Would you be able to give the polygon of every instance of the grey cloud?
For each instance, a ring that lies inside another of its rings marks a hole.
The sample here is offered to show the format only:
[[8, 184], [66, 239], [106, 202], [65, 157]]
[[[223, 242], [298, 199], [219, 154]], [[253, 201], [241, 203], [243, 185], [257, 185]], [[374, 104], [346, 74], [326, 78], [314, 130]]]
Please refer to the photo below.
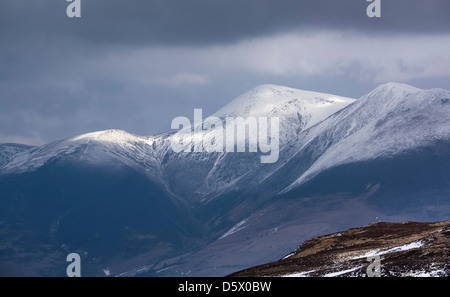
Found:
[[[154, 134], [168, 130], [172, 117], [191, 116], [193, 108], [203, 108], [205, 114], [211, 113], [231, 99], [259, 84], [270, 83], [355, 97], [362, 95], [386, 79], [410, 81], [419, 87], [449, 87], [448, 57], [450, 19], [448, 15], [450, 5], [449, 1], [382, 0], [382, 19], [370, 19], [364, 14], [368, 3], [364, 0], [158, 0], [82, 0], [82, 19], [70, 19], [64, 14], [68, 2], [61, 0], [0, 0], [0, 142], [15, 140], [35, 144], [97, 130], [116, 128], [142, 135]], [[434, 42], [427, 44], [428, 37]]]
[[356, 29], [366, 32], [376, 33], [397, 32], [450, 32], [450, 2], [439, 0], [382, 0], [382, 19], [369, 19], [364, 12], [368, 4], [365, 0], [310, 0], [306, 1], [292, 0], [135, 0], [131, 1], [119, 0], [82, 0], [82, 19], [69, 19], [64, 15], [67, 2], [50, 0], [33, 1], [17, 0], [1, 0], [0, 5], [1, 9], [0, 22], [0, 36], [12, 38], [36, 34], [49, 40], [64, 38], [73, 38], [87, 42], [99, 43], [132, 44], [162, 44], [166, 45], [226, 43], [239, 41], [246, 38], [278, 33], [286, 30], [319, 28], [324, 29]]

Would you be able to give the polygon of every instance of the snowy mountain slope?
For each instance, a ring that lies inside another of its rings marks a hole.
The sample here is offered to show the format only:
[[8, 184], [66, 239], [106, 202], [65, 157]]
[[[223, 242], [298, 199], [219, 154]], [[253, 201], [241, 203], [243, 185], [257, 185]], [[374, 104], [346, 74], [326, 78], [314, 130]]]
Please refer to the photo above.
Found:
[[134, 268], [137, 261], [154, 262], [162, 258], [175, 256], [185, 249], [197, 248], [202, 239], [203, 229], [191, 213], [190, 207], [169, 193], [157, 171], [148, 138], [137, 137], [119, 130], [109, 130], [58, 141], [39, 148], [33, 148], [18, 155], [1, 170], [0, 181], [0, 240], [0, 276], [64, 276], [65, 256], [71, 252], [78, 252], [82, 258], [84, 275], [102, 275], [105, 268], [113, 273]]
[[161, 181], [161, 177], [160, 164], [153, 148], [158, 139], [157, 137], [140, 137], [121, 130], [108, 130], [90, 133], [74, 137], [53, 142], [18, 155], [7, 162], [0, 171], [0, 174], [17, 174], [25, 172], [35, 171], [49, 162], [58, 161], [76, 162], [94, 165], [109, 164], [113, 166], [128, 166], [146, 174], [152, 178]]
[[317, 124], [336, 112], [354, 102], [355, 99], [329, 94], [301, 90], [280, 86], [267, 84], [259, 86], [238, 97], [216, 112], [212, 115], [223, 119], [227, 117], [280, 117], [280, 143], [285, 143], [301, 132]]
[[312, 178], [320, 172], [338, 165], [373, 159], [381, 157], [388, 158], [402, 152], [426, 146], [438, 141], [450, 139], [450, 92], [442, 89], [421, 90], [407, 85], [390, 83], [381, 86], [359, 99], [349, 107], [335, 114], [318, 125], [309, 130], [307, 135], [303, 135], [298, 147], [305, 148], [320, 139], [321, 151], [316, 161], [304, 172], [285, 191], [293, 188]]
[[[295, 138], [303, 131], [325, 119], [337, 111], [356, 101], [353, 99], [334, 95], [298, 90], [286, 87], [271, 85], [262, 85], [238, 97], [210, 116], [220, 118], [225, 125], [227, 117], [257, 118], [262, 117], [269, 119], [273, 117], [279, 118], [279, 145], [280, 149]], [[250, 186], [246, 178], [252, 179], [252, 185], [255, 186], [267, 176], [274, 166], [261, 164], [261, 155], [267, 155], [260, 152], [256, 153], [231, 153], [222, 151], [214, 153], [203, 152], [195, 153], [179, 153], [175, 154], [167, 152], [162, 166], [166, 176], [175, 193], [205, 197], [209, 196], [214, 197], [225, 191], [235, 187], [241, 181], [246, 180], [246, 187]], [[212, 138], [216, 132], [215, 128], [203, 131], [194, 136], [194, 142]], [[185, 137], [189, 139], [189, 135], [181, 133], [177, 135], [171, 135], [171, 139], [178, 137]], [[183, 168], [192, 173], [187, 176], [179, 173]], [[238, 136], [236, 141], [246, 138]], [[205, 151], [211, 151], [211, 148], [205, 147]], [[266, 169], [255, 174], [260, 168]]]
[[18, 144], [0, 144], [0, 168], [1, 168], [10, 162], [14, 159], [20, 154], [22, 154], [34, 148], [35, 147]]

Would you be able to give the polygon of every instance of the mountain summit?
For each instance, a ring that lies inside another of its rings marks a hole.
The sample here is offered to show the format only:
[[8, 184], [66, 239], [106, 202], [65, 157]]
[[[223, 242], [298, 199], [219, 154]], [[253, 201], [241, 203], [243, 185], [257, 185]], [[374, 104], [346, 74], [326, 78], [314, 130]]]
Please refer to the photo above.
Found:
[[257, 87], [238, 97], [212, 115], [223, 118], [228, 116], [253, 117], [281, 117], [282, 131], [293, 130], [294, 127], [297, 133], [301, 130], [311, 127], [343, 108], [355, 101], [355, 99], [323, 93], [300, 90], [282, 86], [268, 84]]

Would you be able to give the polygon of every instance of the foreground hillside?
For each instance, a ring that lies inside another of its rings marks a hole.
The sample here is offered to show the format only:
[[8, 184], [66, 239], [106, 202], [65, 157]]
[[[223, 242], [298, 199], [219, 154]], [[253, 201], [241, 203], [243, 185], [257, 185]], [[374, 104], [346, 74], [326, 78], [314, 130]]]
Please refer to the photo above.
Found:
[[308, 276], [312, 277], [323, 276], [367, 276], [367, 270], [373, 261], [372, 257], [376, 256], [380, 257], [381, 276], [394, 277], [417, 276], [450, 276], [450, 221], [432, 223], [420, 223], [416, 222], [394, 223], [378, 222], [359, 228], [349, 229], [345, 231], [312, 238], [304, 242], [293, 252], [278, 261], [254, 267], [234, 273], [230, 276], [288, 276], [293, 277]]

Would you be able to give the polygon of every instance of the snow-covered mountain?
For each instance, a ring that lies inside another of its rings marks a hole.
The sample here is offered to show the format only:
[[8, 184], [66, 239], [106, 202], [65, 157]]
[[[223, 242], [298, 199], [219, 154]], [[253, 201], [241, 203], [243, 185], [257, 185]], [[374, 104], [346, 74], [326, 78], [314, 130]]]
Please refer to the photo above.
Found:
[[316, 139], [327, 137], [326, 141], [329, 145], [311, 167], [301, 174], [297, 180], [287, 189], [297, 186], [322, 171], [338, 165], [363, 161], [381, 157], [388, 158], [405, 151], [427, 146], [437, 141], [450, 139], [450, 123], [448, 115], [450, 114], [450, 91], [439, 89], [423, 90], [403, 84], [389, 83], [381, 86], [361, 98], [354, 104], [341, 112], [334, 115], [310, 130], [301, 141], [301, 146], [305, 147]]
[[[262, 117], [268, 118], [275, 117], [279, 118], [280, 126], [279, 144], [281, 148], [287, 145], [303, 131], [315, 125], [355, 101], [354, 99], [328, 94], [298, 90], [286, 87], [271, 85], [262, 85], [240, 96], [210, 116], [221, 118], [224, 123], [227, 117], [257, 118]], [[218, 153], [179, 153], [175, 154], [169, 150], [160, 155], [163, 172], [172, 190], [179, 195], [203, 197], [203, 199], [216, 196], [232, 188], [245, 185], [245, 188], [256, 186], [270, 174], [273, 166], [261, 166], [260, 154], [222, 152]], [[215, 133], [214, 129], [200, 133], [204, 138], [211, 134]], [[171, 134], [166, 141], [172, 141], [171, 137], [178, 137]], [[245, 139], [245, 137], [237, 137], [237, 139]], [[189, 171], [189, 176], [183, 173]]]
[[[251, 175], [253, 171], [260, 166], [259, 155], [252, 154], [218, 153], [175, 153], [170, 146], [174, 137], [179, 137], [173, 133], [165, 133], [156, 136], [142, 137], [119, 130], [107, 130], [82, 135], [50, 143], [12, 160], [4, 164], [1, 172], [14, 173], [35, 170], [52, 160], [59, 159], [75, 160], [87, 162], [94, 164], [104, 163], [108, 164], [115, 163], [124, 164], [142, 171], [154, 179], [166, 184], [172, 193], [187, 198], [193, 195], [207, 196], [218, 192], [222, 192], [247, 175]], [[240, 117], [244, 118], [253, 117], [278, 117], [280, 121], [280, 147], [284, 145], [296, 137], [300, 132], [313, 126], [339, 110], [354, 102], [354, 99], [334, 95], [298, 90], [286, 87], [271, 85], [262, 85], [240, 96], [212, 115], [224, 119], [228, 117]], [[203, 130], [203, 136], [215, 132]], [[184, 172], [191, 172], [187, 176]], [[251, 177], [256, 181], [256, 176]]]
[[[137, 136], [121, 130], [98, 131], [57, 141], [40, 147], [29, 147], [17, 145], [0, 145], [0, 226], [6, 231], [0, 234], [0, 242], [7, 242], [0, 254], [11, 255], [11, 261], [0, 257], [0, 264], [8, 262], [8, 272], [14, 271], [17, 263], [23, 263], [31, 248], [42, 246], [36, 259], [27, 263], [30, 275], [42, 273], [52, 274], [53, 268], [42, 270], [43, 260], [52, 262], [49, 257], [75, 249], [84, 255], [85, 271], [92, 275], [102, 275], [105, 268], [112, 275], [132, 275], [139, 271], [151, 275], [179, 275], [191, 271], [192, 275], [224, 275], [246, 267], [273, 260], [290, 250], [298, 239], [368, 223], [377, 216], [392, 220], [443, 220], [450, 210], [450, 183], [447, 178], [450, 171], [450, 92], [442, 89], [423, 90], [397, 83], [390, 83], [381, 86], [357, 100], [328, 94], [298, 90], [274, 85], [262, 85], [238, 97], [212, 115], [224, 121], [228, 117], [278, 117], [280, 122], [279, 157], [276, 163], [263, 164], [260, 160], [261, 152], [175, 152], [170, 144], [191, 131], [170, 131], [154, 136]], [[192, 140], [208, 138], [216, 130], [194, 128], [200, 132]], [[59, 265], [64, 265], [66, 259], [62, 256]]]

